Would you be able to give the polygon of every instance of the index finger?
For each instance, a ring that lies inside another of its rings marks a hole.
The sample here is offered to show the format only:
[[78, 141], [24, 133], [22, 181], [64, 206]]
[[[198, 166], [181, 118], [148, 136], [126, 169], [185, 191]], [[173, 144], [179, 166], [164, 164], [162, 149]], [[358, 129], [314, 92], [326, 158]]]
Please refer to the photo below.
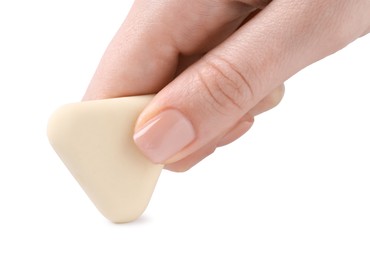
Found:
[[152, 9], [150, 5], [143, 6], [143, 1], [135, 1], [127, 17], [108, 46], [100, 62], [84, 96], [83, 100], [111, 98], [123, 96], [127, 96], [153, 93], [158, 91], [160, 87], [165, 85], [171, 80], [176, 69], [178, 55], [178, 51], [172, 45], [168, 34], [161, 25], [152, 24], [151, 17], [156, 14], [148, 14]]
[[133, 5], [126, 19], [116, 34], [106, 50], [86, 92], [84, 100], [98, 99], [156, 93], [168, 84], [177, 74], [182, 71], [184, 66], [190, 66], [189, 61], [193, 62], [217, 45], [233, 33], [248, 15], [255, 10], [255, 7], [237, 1], [231, 2], [221, 0], [217, 1], [213, 0], [184, 0], [158, 1], [136, 0]]

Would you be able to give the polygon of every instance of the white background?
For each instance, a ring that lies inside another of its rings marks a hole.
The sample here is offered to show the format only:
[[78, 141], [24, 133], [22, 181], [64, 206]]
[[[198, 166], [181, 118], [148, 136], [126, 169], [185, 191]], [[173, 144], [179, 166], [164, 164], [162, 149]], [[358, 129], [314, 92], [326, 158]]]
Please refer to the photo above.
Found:
[[50, 147], [45, 134], [48, 116], [60, 105], [80, 100], [106, 46], [124, 18], [132, 1], [71, 1], [14, 0], [0, 2], [0, 253], [0, 259], [213, 259], [355, 259], [370, 259], [370, 128], [369, 124], [370, 98], [370, 36], [363, 37], [343, 50], [307, 68], [288, 81], [286, 95], [279, 107], [257, 118], [254, 128], [238, 142], [220, 149], [212, 156], [185, 174], [163, 172], [149, 206], [143, 216], [133, 224], [113, 225], [103, 218], [83, 192]]

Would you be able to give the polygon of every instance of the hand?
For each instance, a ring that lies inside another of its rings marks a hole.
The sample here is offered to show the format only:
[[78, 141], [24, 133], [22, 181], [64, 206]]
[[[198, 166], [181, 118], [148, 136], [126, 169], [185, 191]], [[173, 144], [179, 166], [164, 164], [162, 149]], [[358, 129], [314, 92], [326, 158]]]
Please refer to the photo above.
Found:
[[283, 96], [283, 82], [303, 68], [341, 49], [354, 40], [370, 31], [370, 0], [313, 0], [309, 1], [293, 0], [246, 0], [242, 1], [222, 0], [160, 0], [156, 1], [136, 0], [127, 18], [108, 47], [101, 61], [85, 95], [84, 100], [158, 93], [140, 116], [136, 124], [135, 142], [145, 155], [154, 162], [166, 164], [167, 169], [178, 171], [186, 170], [214, 151], [216, 147], [232, 142], [246, 132], [252, 125], [254, 116], [277, 105]]

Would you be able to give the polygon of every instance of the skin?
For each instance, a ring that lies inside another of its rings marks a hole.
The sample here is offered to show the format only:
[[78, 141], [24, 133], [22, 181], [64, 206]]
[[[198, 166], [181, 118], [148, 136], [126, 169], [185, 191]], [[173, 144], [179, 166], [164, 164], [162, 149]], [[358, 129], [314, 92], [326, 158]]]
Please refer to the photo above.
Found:
[[149, 120], [167, 108], [175, 108], [183, 113], [192, 124], [196, 133], [196, 139], [165, 162], [166, 168], [175, 171], [185, 171], [210, 154], [218, 147], [232, 142], [245, 133], [251, 126], [255, 116], [276, 106], [283, 97], [284, 89], [283, 82], [305, 67], [343, 48], [349, 43], [370, 32], [370, 0], [276, 0], [272, 1], [256, 0], [233, 1], [229, 0], [136, 0], [133, 5], [131, 11], [106, 50], [86, 92], [84, 100], [100, 99], [154, 93], [158, 93], [138, 119], [136, 129], [140, 129]]

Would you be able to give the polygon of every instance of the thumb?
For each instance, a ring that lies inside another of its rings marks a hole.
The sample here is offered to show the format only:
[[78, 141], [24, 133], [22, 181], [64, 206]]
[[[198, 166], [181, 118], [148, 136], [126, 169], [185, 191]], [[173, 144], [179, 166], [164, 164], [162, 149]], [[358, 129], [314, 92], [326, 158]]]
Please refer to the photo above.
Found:
[[[322, 4], [304, 4], [300, 1], [291, 1], [277, 0], [273, 2], [226, 40], [186, 70], [157, 94], [138, 119], [134, 139], [137, 145], [147, 157], [156, 163], [170, 164], [188, 157], [210, 144], [221, 138], [231, 129], [260, 101], [278, 86], [295, 73], [306, 66], [340, 49], [363, 33], [363, 29], [358, 26], [360, 19], [356, 20], [356, 16], [348, 14], [363, 12], [361, 7], [352, 1], [348, 5], [344, 0], [340, 6], [326, 2], [328, 6], [323, 6], [322, 1], [313, 1]], [[330, 18], [334, 13], [335, 19]]]

